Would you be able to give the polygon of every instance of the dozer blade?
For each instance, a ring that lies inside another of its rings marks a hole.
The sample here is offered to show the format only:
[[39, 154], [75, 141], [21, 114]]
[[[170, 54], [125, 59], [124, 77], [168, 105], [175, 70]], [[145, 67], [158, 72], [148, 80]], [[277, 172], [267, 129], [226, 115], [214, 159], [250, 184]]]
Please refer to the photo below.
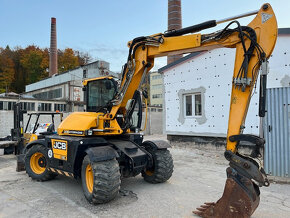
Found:
[[258, 206], [260, 199], [259, 195], [260, 195], [259, 187], [255, 184], [249, 179], [243, 176], [238, 174], [236, 170], [228, 166], [227, 171], [227, 175], [228, 177], [226, 181], [224, 192], [221, 198], [215, 203], [206, 203], [199, 208], [195, 211], [192, 212], [200, 217], [209, 218], [246, 218], [250, 217]]

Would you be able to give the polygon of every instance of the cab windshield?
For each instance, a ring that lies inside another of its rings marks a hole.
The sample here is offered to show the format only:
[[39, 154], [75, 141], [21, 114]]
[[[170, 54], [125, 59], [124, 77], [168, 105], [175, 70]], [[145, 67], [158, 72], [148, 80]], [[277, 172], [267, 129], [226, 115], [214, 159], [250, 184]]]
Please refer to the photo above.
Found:
[[116, 86], [113, 80], [111, 79], [102, 79], [100, 80], [92, 81], [88, 83], [87, 90], [87, 111], [96, 111], [105, 106], [109, 103], [109, 101], [113, 99], [116, 90]]

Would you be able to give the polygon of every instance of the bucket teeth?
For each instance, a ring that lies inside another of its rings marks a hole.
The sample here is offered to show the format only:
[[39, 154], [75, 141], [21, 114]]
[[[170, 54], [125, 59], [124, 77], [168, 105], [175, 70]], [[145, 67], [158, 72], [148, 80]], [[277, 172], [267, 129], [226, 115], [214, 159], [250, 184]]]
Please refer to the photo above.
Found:
[[202, 205], [198, 208], [197, 207], [195, 212], [194, 210], [193, 213], [201, 217], [205, 217], [204, 216], [202, 216], [206, 214], [211, 216], [213, 215], [215, 203], [204, 203], [206, 204]]

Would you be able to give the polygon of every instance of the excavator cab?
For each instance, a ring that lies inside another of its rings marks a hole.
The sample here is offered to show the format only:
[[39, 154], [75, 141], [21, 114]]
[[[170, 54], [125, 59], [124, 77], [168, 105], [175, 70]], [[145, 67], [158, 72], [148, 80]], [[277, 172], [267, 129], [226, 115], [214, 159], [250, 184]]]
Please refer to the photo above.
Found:
[[84, 87], [85, 94], [85, 98], [87, 109], [85, 109], [89, 112], [98, 112], [102, 110], [103, 109], [110, 107], [110, 102], [114, 97], [116, 93], [117, 89], [117, 81], [112, 77], [103, 77], [99, 78], [96, 78], [84, 81], [83, 83]]

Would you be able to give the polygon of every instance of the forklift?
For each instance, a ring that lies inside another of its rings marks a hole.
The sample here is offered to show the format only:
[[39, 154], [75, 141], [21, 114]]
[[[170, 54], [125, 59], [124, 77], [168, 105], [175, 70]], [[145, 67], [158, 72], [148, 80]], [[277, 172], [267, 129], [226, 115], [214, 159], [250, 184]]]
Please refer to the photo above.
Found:
[[[56, 134], [55, 129], [55, 117], [59, 115], [61, 123], [63, 119], [63, 113], [57, 111], [55, 112], [33, 112], [29, 113], [25, 110], [22, 110], [21, 105], [21, 101], [13, 106], [14, 116], [14, 125], [12, 130], [11, 128], [11, 135], [4, 138], [0, 142], [0, 147], [4, 148], [4, 154], [10, 154], [14, 153], [17, 157], [17, 165], [16, 170], [17, 172], [25, 170], [24, 164], [23, 160], [26, 146], [29, 142], [43, 138], [47, 135]], [[39, 122], [43, 116], [50, 117], [50, 122], [46, 123], [41, 123]], [[28, 118], [27, 122], [24, 129], [24, 114], [27, 114]]]

